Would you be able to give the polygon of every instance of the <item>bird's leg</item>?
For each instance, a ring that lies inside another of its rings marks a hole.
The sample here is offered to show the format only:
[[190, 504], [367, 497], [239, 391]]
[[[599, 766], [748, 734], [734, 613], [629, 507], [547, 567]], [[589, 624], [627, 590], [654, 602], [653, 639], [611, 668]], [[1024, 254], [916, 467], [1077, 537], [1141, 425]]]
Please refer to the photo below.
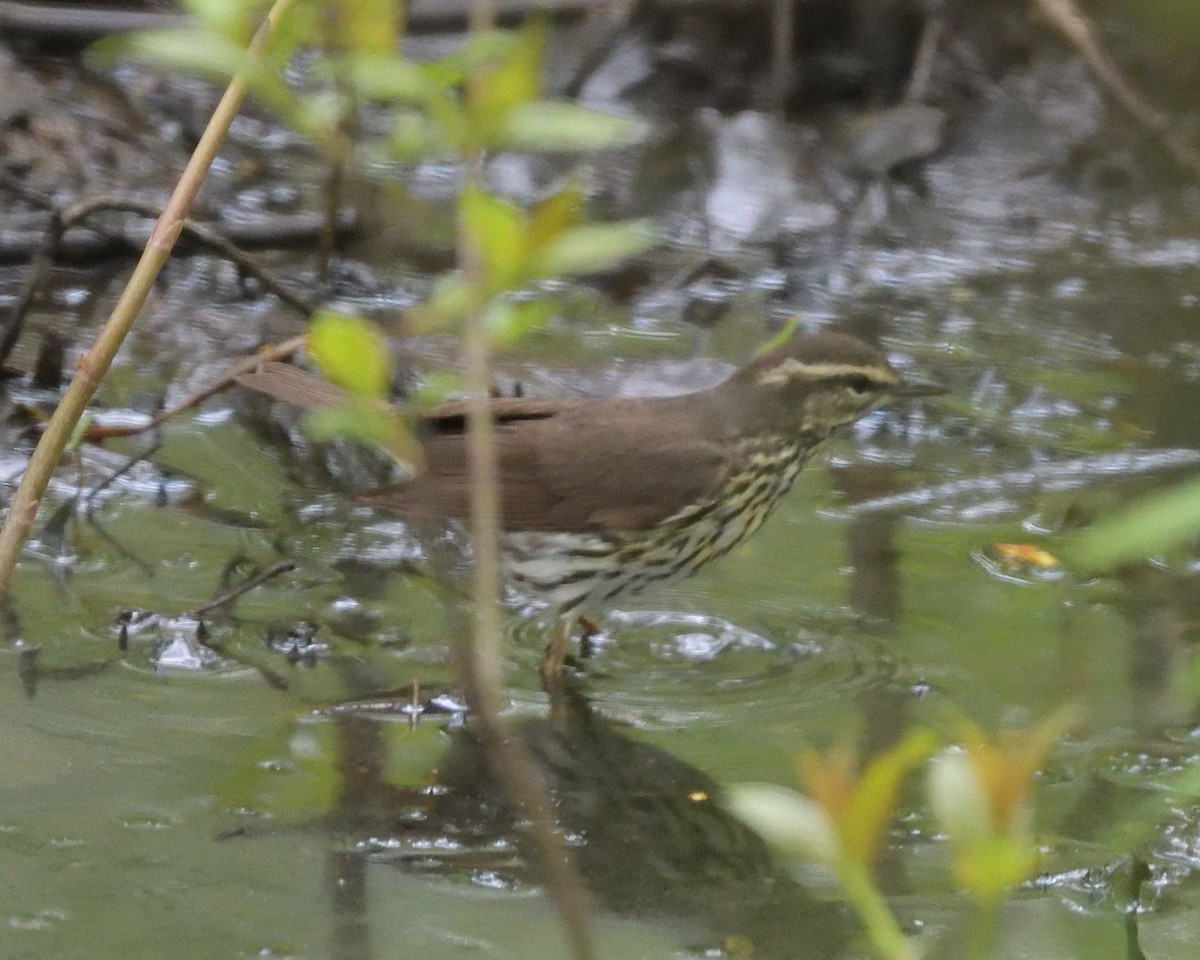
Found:
[[572, 615], [560, 615], [556, 617], [540, 668], [544, 685], [560, 685], [572, 628], [576, 618]]
[[598, 623], [590, 617], [580, 615], [577, 619], [582, 630], [580, 640], [580, 659], [590, 659], [594, 652], [593, 638], [599, 636], [602, 632]]

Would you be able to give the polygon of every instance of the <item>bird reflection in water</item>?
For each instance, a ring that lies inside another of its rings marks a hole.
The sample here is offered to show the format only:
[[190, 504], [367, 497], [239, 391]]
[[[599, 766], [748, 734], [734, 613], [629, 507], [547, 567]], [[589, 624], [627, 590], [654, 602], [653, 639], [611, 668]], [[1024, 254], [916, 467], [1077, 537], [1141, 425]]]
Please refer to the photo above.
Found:
[[[839, 956], [850, 925], [841, 907], [816, 900], [775, 863], [762, 840], [720, 806], [720, 786], [705, 774], [658, 747], [633, 740], [616, 724], [592, 711], [585, 697], [573, 690], [552, 719], [528, 720], [516, 728], [546, 779], [563, 833], [573, 839], [572, 855], [596, 905], [621, 917], [660, 923], [679, 934], [685, 947], [724, 956], [795, 957], [798, 946], [811, 958]], [[393, 836], [410, 850], [414, 841], [453, 838], [454, 852], [439, 855], [437, 843], [422, 843], [412, 856], [386, 853], [387, 861], [420, 873], [488, 875], [514, 885], [536, 882], [535, 869], [523, 850], [522, 835], [501, 784], [493, 776], [485, 747], [469, 723], [457, 731], [437, 768], [437, 790], [403, 791], [382, 781], [384, 750], [380, 724], [362, 715], [341, 715], [338, 719], [344, 766], [338, 806], [327, 822], [341, 838]], [[368, 925], [365, 864], [371, 853], [348, 855], [342, 843], [330, 863], [336, 924], [337, 960], [365, 960]]]

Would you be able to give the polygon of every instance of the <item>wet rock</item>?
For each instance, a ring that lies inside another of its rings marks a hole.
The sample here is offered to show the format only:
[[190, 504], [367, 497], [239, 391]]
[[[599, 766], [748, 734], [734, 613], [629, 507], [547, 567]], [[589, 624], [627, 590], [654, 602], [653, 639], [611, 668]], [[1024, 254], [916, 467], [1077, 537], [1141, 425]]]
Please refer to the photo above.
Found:
[[746, 110], [727, 120], [713, 120], [716, 179], [706, 201], [706, 212], [712, 231], [712, 245], [719, 250], [728, 250], [745, 243], [770, 243], [789, 233], [798, 233], [830, 227], [837, 219], [837, 209], [811, 181], [802, 180], [797, 174], [798, 160], [810, 151], [814, 136], [763, 113]]
[[10, 52], [0, 46], [0, 129], [7, 128], [12, 125], [27, 123], [30, 116], [38, 111], [44, 101], [40, 92], [27, 75], [19, 69], [15, 59]]
[[946, 157], [928, 165], [934, 191], [964, 212], [988, 218], [1041, 217], [1047, 213], [1047, 204], [1076, 204], [1080, 198], [1070, 196], [1062, 175], [1073, 156], [1102, 134], [1105, 117], [1104, 100], [1081, 61], [1043, 55], [1026, 68], [1009, 73], [975, 113], [965, 115], [958, 123], [953, 146]]
[[660, 66], [674, 69], [690, 77], [698, 79], [711, 77], [714, 58], [719, 55], [726, 40], [721, 24], [712, 16], [686, 15], [680, 18], [671, 36], [658, 45], [657, 59]]
[[562, 164], [557, 164], [551, 156], [540, 154], [499, 153], [488, 161], [485, 175], [488, 188], [506, 197], [526, 203], [531, 203], [543, 197], [563, 174]]
[[884, 110], [856, 117], [850, 126], [847, 156], [849, 167], [853, 172], [873, 177], [883, 177], [900, 165], [932, 156], [942, 146], [947, 116], [944, 110], [921, 103], [906, 103]]
[[1002, 81], [998, 93], [968, 129], [966, 135], [981, 150], [1007, 153], [1027, 171], [1065, 162], [1073, 151], [1099, 133], [1105, 116], [1104, 100], [1082, 61], [1041, 57], [1028, 70], [1014, 73]]
[[580, 100], [584, 103], [596, 106], [612, 106], [653, 75], [655, 66], [654, 52], [647, 38], [640, 32], [635, 31], [624, 34], [617, 40], [604, 58], [583, 83], [579, 91]]

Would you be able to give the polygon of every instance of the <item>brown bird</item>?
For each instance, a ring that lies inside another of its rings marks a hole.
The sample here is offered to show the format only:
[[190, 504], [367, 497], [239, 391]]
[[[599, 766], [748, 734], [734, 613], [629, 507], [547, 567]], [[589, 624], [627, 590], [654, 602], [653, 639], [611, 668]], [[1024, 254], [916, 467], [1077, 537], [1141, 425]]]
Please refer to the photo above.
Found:
[[[940, 394], [941, 388], [905, 382], [879, 351], [854, 337], [832, 333], [798, 334], [760, 355], [715, 388], [677, 397], [558, 399], [500, 398], [488, 401], [496, 427], [503, 568], [514, 586], [551, 603], [557, 618], [541, 669], [548, 680], [561, 674], [572, 625], [579, 615], [652, 586], [680, 581], [727, 552], [757, 530], [791, 486], [805, 461], [831, 432], [897, 397]], [[452, 402], [421, 413], [419, 432], [426, 462], [424, 471], [404, 485], [363, 494], [360, 501], [406, 514], [466, 519], [470, 511], [466, 402]], [[300, 371], [279, 364], [238, 381], [284, 400], [312, 404], [281, 384]]]

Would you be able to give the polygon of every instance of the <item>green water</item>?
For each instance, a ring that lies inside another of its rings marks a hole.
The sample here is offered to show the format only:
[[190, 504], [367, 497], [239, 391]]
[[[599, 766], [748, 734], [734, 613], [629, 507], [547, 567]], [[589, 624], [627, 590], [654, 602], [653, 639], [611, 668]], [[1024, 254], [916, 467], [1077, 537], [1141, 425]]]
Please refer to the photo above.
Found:
[[[953, 392], [878, 420], [810, 465], [780, 511], [749, 543], [689, 582], [606, 613], [584, 686], [593, 713], [613, 723], [579, 742], [579, 792], [627, 775], [636, 831], [616, 802], [599, 830], [638, 839], [589, 862], [601, 956], [619, 958], [714, 956], [732, 934], [749, 938], [760, 956], [862, 956], [852, 921], [811, 922], [742, 875], [730, 883], [662, 865], [657, 839], [701, 829], [667, 803], [646, 811], [633, 761], [589, 769], [596, 752], [654, 748], [648, 767], [697, 770], [719, 785], [757, 779], [792, 785], [798, 749], [845, 740], [878, 745], [913, 723], [947, 729], [962, 715], [989, 729], [1030, 723], [1073, 700], [1086, 719], [1050, 762], [1037, 790], [1045, 855], [1041, 875], [1002, 909], [999, 927], [1003, 956], [1069, 958], [1121, 957], [1126, 949], [1130, 850], [1149, 861], [1139, 932], [1145, 955], [1168, 960], [1195, 956], [1195, 876], [1200, 859], [1196, 810], [1186, 805], [1148, 821], [1136, 845], [1114, 840], [1114, 824], [1194, 757], [1193, 701], [1170, 678], [1187, 659], [1200, 592], [1188, 562], [1105, 580], [1001, 569], [987, 559], [993, 542], [1035, 542], [1055, 552], [1071, 514], [1102, 512], [1130, 490], [1172, 475], [1102, 457], [1141, 452], [1150, 466], [1200, 446], [1195, 404], [1200, 317], [1182, 270], [1068, 262], [996, 281], [939, 285], [889, 301], [886, 291], [853, 308], [886, 316], [884, 340]], [[558, 920], [505, 833], [421, 823], [421, 788], [437, 781], [452, 746], [447, 715], [427, 715], [414, 729], [401, 711], [339, 720], [333, 705], [411, 685], [438, 692], [452, 682], [437, 589], [400, 569], [413, 544], [399, 523], [349, 505], [309, 459], [264, 439], [245, 416], [172, 422], [157, 460], [185, 491], [158, 505], [154, 483], [122, 485], [95, 513], [103, 531], [79, 518], [22, 563], [6, 613], [0, 689], [0, 955], [13, 960], [168, 956], [218, 958], [562, 957]], [[886, 883], [896, 911], [935, 956], [955, 956], [970, 913], [947, 876], [949, 854], [915, 788], [891, 840]], [[117, 617], [131, 608], [173, 618], [222, 592], [222, 571], [238, 556], [237, 574], [287, 559], [296, 565], [205, 621], [213, 656], [187, 620], [142, 624], [119, 651]], [[511, 614], [505, 678], [513, 719], [537, 719], [547, 707], [535, 681], [545, 622]], [[290, 662], [281, 637], [301, 620], [317, 625], [310, 661]], [[828, 879], [806, 869], [799, 874], [816, 900], [837, 899]], [[857, 510], [855, 504], [896, 497], [893, 510]], [[1059, 465], [1058, 479], [1021, 473]], [[353, 821], [361, 801], [379, 816]], [[1065, 273], [1079, 281], [1068, 293], [1056, 286]], [[383, 790], [366, 803], [355, 788]]]

